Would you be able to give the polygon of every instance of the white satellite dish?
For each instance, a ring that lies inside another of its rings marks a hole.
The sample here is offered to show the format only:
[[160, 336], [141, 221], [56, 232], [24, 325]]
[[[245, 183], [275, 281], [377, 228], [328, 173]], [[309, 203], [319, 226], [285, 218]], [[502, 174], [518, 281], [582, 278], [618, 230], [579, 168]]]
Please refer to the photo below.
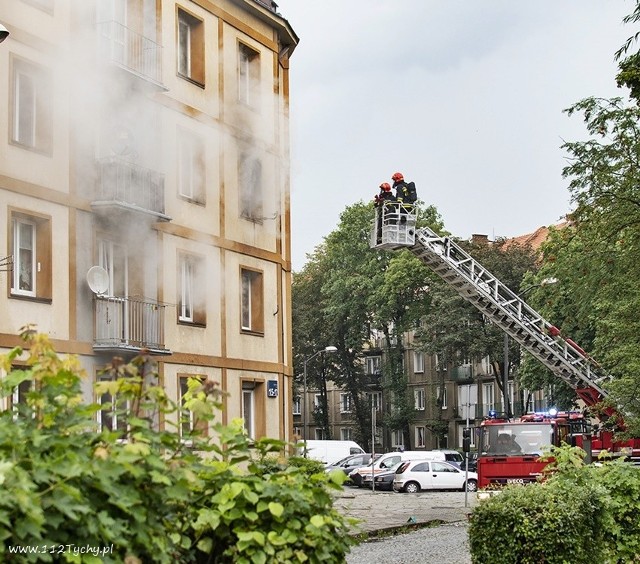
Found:
[[103, 268], [99, 266], [92, 266], [88, 271], [86, 277], [90, 289], [96, 294], [104, 294], [108, 290], [109, 280], [108, 272]]

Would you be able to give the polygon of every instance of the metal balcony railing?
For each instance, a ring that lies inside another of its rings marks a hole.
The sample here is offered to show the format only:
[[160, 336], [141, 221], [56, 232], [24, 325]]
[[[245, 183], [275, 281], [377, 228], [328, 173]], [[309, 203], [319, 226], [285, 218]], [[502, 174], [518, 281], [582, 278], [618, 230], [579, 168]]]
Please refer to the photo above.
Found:
[[137, 208], [160, 215], [164, 215], [164, 175], [154, 170], [148, 169], [116, 157], [108, 157], [98, 160], [98, 177], [94, 204], [118, 204], [133, 208]]
[[152, 40], [115, 21], [106, 21], [97, 23], [100, 53], [103, 57], [136, 74], [161, 86], [161, 46]]
[[164, 343], [164, 313], [165, 305], [154, 302], [128, 297], [119, 297], [95, 295], [95, 308], [94, 349], [115, 350], [126, 350], [137, 351], [141, 349], [147, 349], [157, 354], [170, 354]]

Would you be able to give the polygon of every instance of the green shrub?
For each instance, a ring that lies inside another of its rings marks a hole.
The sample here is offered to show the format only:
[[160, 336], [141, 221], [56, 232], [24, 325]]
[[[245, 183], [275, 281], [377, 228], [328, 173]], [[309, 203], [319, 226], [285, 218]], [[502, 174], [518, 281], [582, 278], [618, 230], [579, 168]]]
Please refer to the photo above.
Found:
[[[19, 347], [0, 358], [0, 366], [8, 375], [0, 381], [0, 397], [8, 398], [19, 384], [30, 383], [25, 403], [0, 413], [0, 562], [119, 562], [136, 563], [241, 562], [299, 562], [342, 561], [352, 542], [346, 534], [347, 521], [332, 508], [331, 490], [340, 486], [324, 473], [291, 464], [265, 469], [266, 458], [285, 451], [286, 444], [269, 438], [252, 442], [244, 433], [239, 420], [226, 427], [212, 419], [220, 405], [220, 392], [211, 382], [190, 381], [185, 404], [199, 419], [211, 422], [212, 437], [203, 437], [196, 431], [183, 442], [173, 426], [157, 431], [155, 422], [178, 411], [158, 385], [151, 358], [142, 356], [127, 364], [116, 361], [109, 371], [113, 380], [96, 384], [96, 395], [115, 401], [84, 405], [80, 393], [81, 370], [76, 357], [59, 358], [45, 336], [25, 331], [30, 348], [26, 369], [12, 370], [12, 364], [24, 353]], [[96, 414], [99, 410], [126, 423], [119, 432], [96, 430]]]
[[604, 553], [603, 528], [604, 505], [601, 493], [595, 489], [587, 486], [577, 489], [561, 482], [508, 487], [500, 493], [479, 503], [474, 509], [470, 520], [469, 541], [473, 564], [574, 564], [580, 562], [602, 562], [601, 557]]
[[593, 561], [615, 564], [637, 562], [640, 552], [640, 469], [620, 459], [584, 465], [584, 452], [580, 448], [565, 446], [552, 448], [545, 472], [547, 479], [544, 483], [521, 487], [508, 488], [498, 495], [480, 503], [472, 514], [469, 535], [473, 564], [512, 562], [538, 564]]

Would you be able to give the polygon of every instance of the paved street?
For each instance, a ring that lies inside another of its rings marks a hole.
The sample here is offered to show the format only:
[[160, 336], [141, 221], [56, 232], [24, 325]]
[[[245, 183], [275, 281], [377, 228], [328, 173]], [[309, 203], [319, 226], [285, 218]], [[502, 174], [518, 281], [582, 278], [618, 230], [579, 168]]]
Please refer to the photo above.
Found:
[[466, 521], [468, 515], [477, 501], [475, 493], [471, 492], [467, 493], [467, 506], [465, 506], [465, 492], [445, 492], [431, 491], [412, 494], [378, 491], [345, 486], [343, 492], [336, 500], [333, 505], [344, 513], [361, 521], [353, 531], [370, 531], [397, 527], [407, 524], [410, 520], [417, 523], [424, 523], [432, 521], [453, 522]]

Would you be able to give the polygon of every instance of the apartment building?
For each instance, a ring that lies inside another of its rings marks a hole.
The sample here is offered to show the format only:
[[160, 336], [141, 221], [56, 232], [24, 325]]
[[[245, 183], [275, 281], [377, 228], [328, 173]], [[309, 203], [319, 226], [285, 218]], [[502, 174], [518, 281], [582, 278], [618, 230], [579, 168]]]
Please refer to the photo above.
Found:
[[[0, 74], [6, 87], [0, 90], [0, 204], [0, 216], [6, 225], [0, 236], [0, 353], [18, 344], [17, 331], [28, 323], [51, 336], [58, 353], [78, 355], [89, 376], [84, 391], [87, 400], [95, 400], [92, 383], [115, 355], [129, 359], [145, 349], [156, 358], [161, 383], [175, 402], [180, 402], [189, 376], [215, 381], [227, 395], [221, 421], [242, 416], [249, 435], [291, 439], [291, 267], [289, 183], [289, 61], [299, 38], [270, 0], [15, 0], [0, 3], [0, 21], [11, 33], [0, 46]], [[20, 389], [11, 401], [20, 401]]]

